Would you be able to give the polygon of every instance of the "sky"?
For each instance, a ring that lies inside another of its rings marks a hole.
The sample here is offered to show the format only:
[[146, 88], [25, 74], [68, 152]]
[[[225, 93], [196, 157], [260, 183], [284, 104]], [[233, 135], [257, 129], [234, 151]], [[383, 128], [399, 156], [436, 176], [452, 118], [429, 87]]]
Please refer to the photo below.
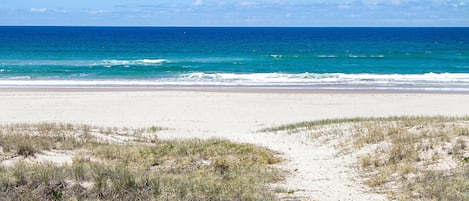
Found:
[[458, 26], [469, 27], [469, 0], [328, 0], [298, 0], [294, 1], [274, 0], [221, 0], [217, 1], [213, 0], [73, 0], [0, 0], [0, 25], [46, 25], [69, 26], [255, 26], [348, 27], [364, 26], [369, 27], [387, 27], [391, 26], [417, 27], [421, 26], [432, 27]]

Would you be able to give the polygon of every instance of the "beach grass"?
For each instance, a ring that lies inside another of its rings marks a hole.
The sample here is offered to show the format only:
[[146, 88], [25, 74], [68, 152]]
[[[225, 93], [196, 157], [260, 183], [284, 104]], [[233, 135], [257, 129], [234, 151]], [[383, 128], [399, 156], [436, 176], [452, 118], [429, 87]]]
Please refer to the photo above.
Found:
[[312, 129], [319, 126], [348, 123], [357, 123], [371, 121], [400, 121], [417, 122], [421, 121], [422, 122], [427, 122], [459, 120], [469, 121], [469, 116], [458, 117], [436, 116], [392, 116], [390, 117], [365, 117], [345, 118], [341, 118], [325, 119], [314, 121], [307, 121], [296, 123], [280, 125], [280, 126], [271, 127], [260, 129], [259, 132], [272, 132], [287, 131], [292, 133], [297, 132], [304, 129]]
[[363, 183], [370, 187], [370, 191], [387, 194], [392, 200], [469, 200], [469, 169], [467, 165], [469, 161], [469, 117], [452, 117], [436, 116], [432, 117], [420, 116], [402, 116], [404, 117], [332, 119], [291, 124], [260, 130], [264, 132], [286, 132], [290, 134], [305, 133], [313, 140], [319, 140], [323, 143], [332, 143], [340, 155], [357, 158], [356, 169], [362, 178]]
[[[18, 159], [13, 165], [0, 165], [0, 198], [7, 200], [277, 200], [274, 190], [268, 185], [283, 179], [284, 173], [272, 165], [281, 162], [276, 154], [267, 149], [247, 144], [238, 144], [219, 139], [201, 140], [196, 139], [182, 140], [160, 140], [156, 137], [161, 128], [157, 127], [142, 129], [116, 128], [104, 128], [82, 125], [43, 123], [41, 124], [13, 124], [0, 127], [0, 152], [2, 161]], [[45, 161], [35, 163], [35, 158], [47, 150], [72, 152], [73, 162], [61, 165]]]

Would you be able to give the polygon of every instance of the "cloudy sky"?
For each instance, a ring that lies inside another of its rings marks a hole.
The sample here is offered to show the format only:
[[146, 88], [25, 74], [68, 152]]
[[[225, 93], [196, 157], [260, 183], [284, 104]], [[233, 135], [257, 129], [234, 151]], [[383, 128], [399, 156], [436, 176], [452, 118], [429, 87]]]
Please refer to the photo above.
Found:
[[465, 26], [469, 26], [469, 0], [328, 0], [298, 0], [294, 1], [276, 0], [243, 0], [239, 1], [229, 0], [93, 0], [0, 0], [0, 25], [50, 25], [135, 26]]

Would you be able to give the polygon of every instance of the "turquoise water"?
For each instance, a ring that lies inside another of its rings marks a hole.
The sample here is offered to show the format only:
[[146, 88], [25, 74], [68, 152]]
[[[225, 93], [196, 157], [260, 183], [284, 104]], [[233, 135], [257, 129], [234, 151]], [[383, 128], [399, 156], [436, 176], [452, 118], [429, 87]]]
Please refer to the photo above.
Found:
[[178, 28], [160, 27], [0, 27], [0, 87], [161, 87], [174, 86], [298, 88], [327, 89], [381, 89], [404, 90], [469, 91], [469, 28], [198, 28], [182, 27]]

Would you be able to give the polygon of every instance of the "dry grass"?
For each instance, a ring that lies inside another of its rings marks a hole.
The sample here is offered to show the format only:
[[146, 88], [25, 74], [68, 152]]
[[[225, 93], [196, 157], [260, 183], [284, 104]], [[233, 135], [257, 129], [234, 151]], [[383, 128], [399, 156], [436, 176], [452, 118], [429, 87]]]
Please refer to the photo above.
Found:
[[94, 127], [87, 125], [78, 125], [54, 123], [41, 123], [39, 124], [13, 124], [0, 126], [0, 145], [3, 149], [4, 152], [10, 152], [10, 150], [15, 150], [18, 154], [23, 153], [28, 156], [32, 156], [39, 150], [49, 150], [53, 149], [64, 150], [72, 150], [103, 143], [111, 142], [113, 137], [129, 138], [128, 140], [143, 142], [148, 142], [153, 141], [157, 132], [163, 130], [163, 128], [155, 127], [140, 129], [118, 128], [108, 128]]
[[[269, 184], [283, 179], [283, 173], [271, 165], [281, 161], [269, 150], [245, 144], [237, 144], [218, 139], [206, 140], [179, 140], [175, 141], [159, 140], [153, 135], [161, 129], [156, 127], [145, 129], [136, 129], [100, 128], [83, 125], [55, 124], [17, 124], [0, 127], [0, 143], [2, 160], [19, 156], [31, 158], [45, 150], [64, 150], [79, 151], [71, 164], [62, 166], [50, 163], [30, 163], [21, 161], [10, 167], [0, 166], [0, 200], [276, 200], [274, 189], [268, 188]], [[121, 141], [103, 140], [102, 135], [110, 137], [123, 136], [129, 137], [130, 141]]]
[[405, 183], [404, 188], [404, 193], [397, 199], [404, 200], [452, 200], [456, 201], [465, 200], [469, 200], [469, 169], [466, 165], [452, 170], [440, 171], [427, 171], [422, 174], [415, 179], [415, 181]]
[[376, 192], [387, 193], [391, 199], [406, 200], [469, 200], [469, 169], [466, 164], [469, 159], [469, 149], [467, 144], [469, 140], [469, 117], [438, 117], [401, 117], [379, 118], [362, 118], [327, 120], [311, 122], [306, 122], [267, 129], [262, 131], [296, 133], [305, 132], [315, 139], [321, 139], [325, 142], [334, 144], [340, 154], [358, 157], [357, 166], [360, 173], [364, 178], [364, 182]]

